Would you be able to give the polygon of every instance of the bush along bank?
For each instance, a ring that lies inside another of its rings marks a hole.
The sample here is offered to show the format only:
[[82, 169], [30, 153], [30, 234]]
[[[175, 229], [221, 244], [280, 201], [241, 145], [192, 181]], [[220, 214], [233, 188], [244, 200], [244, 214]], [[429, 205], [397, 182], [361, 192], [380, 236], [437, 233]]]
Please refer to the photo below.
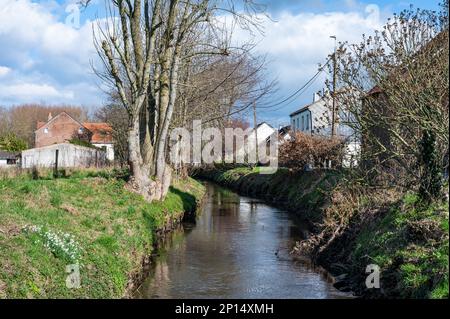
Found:
[[[23, 176], [14, 178], [0, 179], [0, 283], [0, 298], [125, 298], [131, 291], [137, 278], [142, 271], [143, 263], [147, 262], [159, 235], [180, 222], [186, 212], [194, 211], [205, 190], [201, 184], [192, 179], [181, 180], [174, 183], [166, 199], [161, 202], [148, 203], [140, 196], [124, 189], [125, 181], [107, 172], [74, 172], [68, 177], [55, 179], [48, 177], [34, 179]], [[80, 288], [70, 288], [66, 287], [66, 266], [78, 263], [80, 271]]]
[[[272, 175], [258, 175], [258, 168], [242, 168], [226, 169], [219, 166], [195, 171], [194, 175], [213, 181], [247, 195], [263, 199], [276, 206], [290, 210], [310, 223], [312, 232], [310, 237], [296, 245], [293, 251], [297, 254], [309, 256], [313, 261], [327, 269], [336, 279], [335, 287], [345, 291], [353, 291], [356, 295], [369, 298], [448, 298], [448, 201], [425, 206], [418, 202], [418, 197], [413, 193], [406, 193], [393, 189], [376, 189], [361, 185], [356, 181], [349, 182], [345, 173], [330, 170], [292, 173], [282, 168]], [[379, 267], [380, 288], [367, 288], [368, 265]]]

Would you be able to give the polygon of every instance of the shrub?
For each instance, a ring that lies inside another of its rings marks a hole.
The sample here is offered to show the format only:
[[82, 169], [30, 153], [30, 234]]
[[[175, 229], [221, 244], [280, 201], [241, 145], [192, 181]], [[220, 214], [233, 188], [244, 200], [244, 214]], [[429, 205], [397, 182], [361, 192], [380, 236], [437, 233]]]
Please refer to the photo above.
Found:
[[336, 163], [341, 161], [343, 153], [344, 142], [338, 138], [331, 138], [319, 136], [313, 136], [305, 134], [301, 132], [294, 132], [291, 140], [283, 142], [280, 146], [279, 151], [279, 160], [281, 165], [296, 170], [303, 170], [308, 163], [314, 166], [322, 166], [328, 161]]

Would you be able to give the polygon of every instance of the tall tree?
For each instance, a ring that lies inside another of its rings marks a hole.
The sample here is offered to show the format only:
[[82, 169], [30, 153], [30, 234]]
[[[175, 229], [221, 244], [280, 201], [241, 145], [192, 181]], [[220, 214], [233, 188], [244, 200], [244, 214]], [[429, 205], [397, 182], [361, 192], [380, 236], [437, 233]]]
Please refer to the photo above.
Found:
[[354, 128], [363, 136], [363, 155], [371, 176], [380, 182], [380, 177], [384, 177], [382, 182], [407, 187], [416, 186], [429, 187], [428, 194], [438, 194], [435, 189], [440, 183], [430, 182], [430, 172], [442, 171], [448, 169], [449, 137], [449, 106], [448, 102], [449, 74], [448, 1], [445, 2], [441, 13], [418, 9], [405, 10], [388, 21], [381, 32], [376, 31], [374, 36], [365, 37], [361, 43], [354, 45], [342, 44], [339, 54], [339, 63], [338, 77], [340, 87], [352, 88], [346, 94], [339, 96], [340, 102], [349, 108], [355, 121]]
[[[228, 54], [228, 42], [221, 36], [225, 35], [214, 20], [214, 15], [221, 9], [217, 4], [221, 1], [199, 0], [113, 0], [109, 9], [112, 19], [105, 25], [99, 26], [95, 42], [99, 56], [103, 62], [104, 69], [96, 73], [108, 83], [117, 94], [128, 115], [128, 139], [129, 163], [132, 175], [129, 186], [149, 200], [165, 198], [171, 180], [171, 169], [167, 162], [166, 149], [169, 129], [175, 109], [181, 74], [180, 69], [183, 60], [194, 55]], [[245, 26], [252, 24], [251, 16], [236, 14]], [[206, 44], [200, 34], [209, 35]], [[226, 11], [234, 13], [234, 7]], [[252, 1], [243, 1], [248, 5]]]

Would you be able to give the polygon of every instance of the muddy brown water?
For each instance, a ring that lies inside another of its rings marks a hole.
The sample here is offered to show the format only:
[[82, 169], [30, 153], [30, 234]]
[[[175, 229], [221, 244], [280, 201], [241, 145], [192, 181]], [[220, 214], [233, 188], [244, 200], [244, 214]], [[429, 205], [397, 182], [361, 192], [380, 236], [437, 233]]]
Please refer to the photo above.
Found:
[[293, 215], [267, 205], [260, 201], [242, 196], [211, 183], [206, 183], [207, 191], [206, 202], [198, 216], [195, 224], [186, 223], [172, 233], [161, 243], [150, 268], [148, 276], [135, 292], [134, 298], [312, 298], [346, 298], [351, 297], [335, 289], [326, 274], [307, 262], [294, 259], [290, 253], [295, 241], [301, 239], [306, 229]]

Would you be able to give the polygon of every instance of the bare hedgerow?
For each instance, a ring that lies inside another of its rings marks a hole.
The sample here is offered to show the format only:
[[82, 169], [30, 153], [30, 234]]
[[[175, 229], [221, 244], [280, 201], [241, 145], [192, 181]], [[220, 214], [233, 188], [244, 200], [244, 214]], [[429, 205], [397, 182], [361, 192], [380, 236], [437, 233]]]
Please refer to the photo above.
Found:
[[331, 161], [334, 167], [338, 163], [340, 163], [343, 156], [344, 142], [341, 138], [331, 138], [323, 136], [313, 136], [300, 132], [296, 132], [292, 133], [292, 137], [289, 141], [285, 141], [280, 145], [279, 152], [279, 161], [282, 166], [295, 170], [302, 170], [309, 164], [315, 167], [322, 167], [327, 165]]

